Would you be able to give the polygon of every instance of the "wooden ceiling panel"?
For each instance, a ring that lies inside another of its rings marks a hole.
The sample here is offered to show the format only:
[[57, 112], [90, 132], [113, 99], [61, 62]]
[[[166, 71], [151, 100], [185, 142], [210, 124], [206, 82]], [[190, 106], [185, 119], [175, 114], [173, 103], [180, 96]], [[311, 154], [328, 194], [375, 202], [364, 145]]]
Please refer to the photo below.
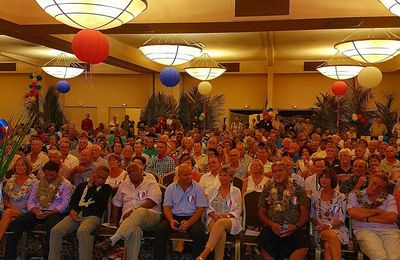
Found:
[[235, 17], [254, 16], [266, 16], [285, 15], [289, 15], [290, 4], [290, 0], [235, 0]]

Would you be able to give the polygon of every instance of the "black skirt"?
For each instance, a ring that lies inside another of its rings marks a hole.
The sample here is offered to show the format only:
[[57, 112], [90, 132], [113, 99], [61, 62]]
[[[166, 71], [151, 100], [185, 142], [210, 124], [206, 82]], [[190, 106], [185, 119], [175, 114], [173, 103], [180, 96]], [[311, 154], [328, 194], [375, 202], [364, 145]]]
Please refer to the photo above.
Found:
[[302, 230], [304, 229], [297, 230], [289, 236], [285, 237], [281, 237], [277, 235], [269, 228], [264, 226], [262, 229], [258, 238], [258, 246], [262, 249], [266, 251], [270, 256], [277, 260], [280, 260], [285, 258], [289, 258], [292, 253], [296, 250], [309, 247], [309, 238], [307, 230]]

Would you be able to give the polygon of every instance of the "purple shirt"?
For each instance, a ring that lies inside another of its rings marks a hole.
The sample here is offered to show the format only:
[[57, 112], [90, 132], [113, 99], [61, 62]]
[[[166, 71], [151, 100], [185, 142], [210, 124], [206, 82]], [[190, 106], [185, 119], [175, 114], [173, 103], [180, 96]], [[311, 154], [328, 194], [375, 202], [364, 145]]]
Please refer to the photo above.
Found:
[[52, 210], [56, 208], [60, 213], [65, 213], [68, 208], [68, 207], [72, 193], [72, 185], [68, 180], [64, 179], [63, 179], [56, 194], [53, 199], [52, 203], [46, 208], [41, 208], [40, 205], [38, 198], [38, 188], [39, 182], [35, 183], [30, 194], [27, 206], [27, 207], [30, 212], [32, 208], [36, 207], [43, 210]]
[[[397, 228], [397, 227], [396, 223], [389, 224], [370, 222], [364, 222], [353, 219], [352, 221], [352, 225], [355, 230], [360, 229], [372, 229], [376, 228], [380, 229]], [[389, 194], [385, 201], [384, 201], [380, 207], [378, 207], [378, 208], [387, 212], [393, 212], [397, 214], [398, 214], [398, 212], [396, 202], [393, 196]], [[348, 199], [347, 209], [354, 208], [359, 208], [361, 207], [359, 203], [358, 202], [356, 194], [353, 192], [349, 194]], [[365, 188], [364, 190], [360, 191], [362, 195], [367, 202], [372, 203], [368, 198], [368, 196]]]

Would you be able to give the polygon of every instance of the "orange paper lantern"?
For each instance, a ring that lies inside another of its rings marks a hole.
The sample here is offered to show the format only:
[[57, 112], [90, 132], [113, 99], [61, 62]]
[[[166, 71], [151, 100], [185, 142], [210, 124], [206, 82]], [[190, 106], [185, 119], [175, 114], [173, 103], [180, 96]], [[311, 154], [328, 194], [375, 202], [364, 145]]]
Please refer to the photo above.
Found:
[[107, 39], [104, 34], [98, 31], [85, 29], [78, 32], [74, 37], [72, 43], [72, 49], [77, 58], [82, 61], [91, 64], [97, 64], [103, 62], [107, 57], [109, 53], [109, 44]]
[[346, 82], [342, 81], [335, 81], [331, 86], [332, 93], [336, 96], [341, 96], [346, 94], [348, 86]]

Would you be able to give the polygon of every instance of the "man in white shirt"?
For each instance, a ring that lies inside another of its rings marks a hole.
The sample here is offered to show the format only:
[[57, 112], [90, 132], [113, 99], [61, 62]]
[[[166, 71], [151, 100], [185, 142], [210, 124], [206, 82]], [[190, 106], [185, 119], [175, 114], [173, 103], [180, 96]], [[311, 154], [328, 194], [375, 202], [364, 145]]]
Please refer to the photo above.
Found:
[[130, 163], [127, 168], [129, 178], [122, 182], [117, 192], [112, 201], [113, 206], [112, 213], [112, 224], [117, 225], [118, 221], [118, 212], [122, 209], [122, 222], [114, 235], [108, 239], [96, 245], [96, 247], [105, 250], [109, 250], [118, 240], [123, 239], [126, 241], [127, 249], [127, 256], [128, 260], [137, 260], [139, 256], [140, 246], [143, 230], [148, 230], [154, 228], [159, 222], [161, 218], [161, 205], [162, 193], [157, 183], [143, 177], [143, 166], [138, 163]]
[[308, 197], [311, 197], [312, 194], [320, 189], [320, 186], [318, 182], [318, 177], [326, 167], [325, 159], [319, 158], [314, 161], [314, 169], [315, 173], [312, 175], [306, 178], [305, 182], [304, 183], [304, 187]]
[[193, 146], [193, 157], [196, 162], [196, 164], [195, 166], [201, 171], [199, 172], [204, 172], [205, 170], [205, 168], [208, 162], [208, 157], [202, 151], [202, 146], [200, 142], [196, 142]]
[[62, 138], [60, 145], [61, 159], [64, 164], [71, 169], [72, 169], [79, 165], [79, 159], [71, 154], [70, 153], [70, 143], [67, 138]]
[[219, 179], [219, 171], [221, 167], [221, 164], [217, 156], [213, 155], [212, 155], [208, 157], [208, 166], [209, 172], [206, 173], [201, 176], [199, 184], [204, 190], [206, 195], [207, 195], [210, 190], [214, 187], [218, 186], [220, 184]]

